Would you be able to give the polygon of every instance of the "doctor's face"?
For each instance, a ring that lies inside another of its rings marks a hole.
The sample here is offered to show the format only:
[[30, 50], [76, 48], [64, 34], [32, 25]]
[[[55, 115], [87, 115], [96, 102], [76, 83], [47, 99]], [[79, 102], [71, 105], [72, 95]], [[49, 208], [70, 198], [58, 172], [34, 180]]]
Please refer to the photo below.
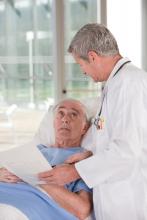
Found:
[[77, 64], [79, 64], [80, 67], [82, 72], [86, 75], [90, 76], [95, 82], [99, 82], [104, 81], [103, 73], [103, 69], [102, 64], [99, 60], [97, 55], [96, 54], [93, 56], [90, 55], [89, 57], [89, 61], [83, 59], [73, 54], [72, 54]]
[[82, 135], [87, 131], [87, 128], [86, 117], [84, 113], [83, 107], [80, 103], [73, 100], [68, 100], [61, 102], [57, 107], [55, 111], [54, 124], [55, 131], [55, 135], [56, 139], [61, 140], [71, 140], [71, 143], [81, 139]]

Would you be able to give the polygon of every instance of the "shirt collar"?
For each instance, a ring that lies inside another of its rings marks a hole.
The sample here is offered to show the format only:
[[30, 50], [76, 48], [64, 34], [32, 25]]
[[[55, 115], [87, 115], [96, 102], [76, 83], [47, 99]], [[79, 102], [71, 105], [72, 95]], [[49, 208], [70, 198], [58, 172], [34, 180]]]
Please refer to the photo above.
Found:
[[107, 80], [108, 82], [112, 77], [113, 79], [113, 77], [117, 71], [120, 67], [121, 66], [126, 62], [130, 60], [126, 57], [125, 58], [121, 58], [115, 65]]

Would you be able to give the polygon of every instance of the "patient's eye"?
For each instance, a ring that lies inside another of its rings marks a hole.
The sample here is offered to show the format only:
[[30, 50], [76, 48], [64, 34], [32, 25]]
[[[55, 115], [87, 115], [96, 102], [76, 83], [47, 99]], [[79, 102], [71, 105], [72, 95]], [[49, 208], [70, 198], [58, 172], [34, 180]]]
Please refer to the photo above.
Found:
[[75, 112], [72, 112], [70, 115], [70, 116], [73, 120], [77, 118], [78, 116], [79, 115]]
[[64, 116], [64, 112], [61, 110], [60, 109], [57, 113], [57, 116], [61, 118], [62, 117]]

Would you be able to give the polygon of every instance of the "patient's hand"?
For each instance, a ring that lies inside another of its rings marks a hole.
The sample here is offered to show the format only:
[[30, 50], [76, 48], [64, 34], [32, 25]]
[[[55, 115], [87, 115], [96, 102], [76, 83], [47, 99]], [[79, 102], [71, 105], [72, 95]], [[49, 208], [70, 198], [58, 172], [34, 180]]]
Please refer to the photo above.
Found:
[[20, 178], [13, 174], [5, 168], [0, 168], [0, 181], [2, 182], [11, 183], [15, 183], [20, 182]]
[[68, 158], [68, 159], [64, 161], [64, 163], [68, 163], [69, 164], [78, 162], [91, 156], [92, 156], [92, 152], [90, 151], [83, 151], [85, 152], [77, 153], [69, 157]]

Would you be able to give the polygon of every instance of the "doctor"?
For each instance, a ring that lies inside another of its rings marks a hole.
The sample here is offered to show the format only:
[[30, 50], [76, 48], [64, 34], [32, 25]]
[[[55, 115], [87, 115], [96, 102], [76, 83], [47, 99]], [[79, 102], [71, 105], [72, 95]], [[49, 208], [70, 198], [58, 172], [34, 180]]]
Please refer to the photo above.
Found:
[[91, 143], [95, 148], [95, 155], [89, 158], [79, 162], [74, 165], [72, 164], [57, 167], [52, 170], [40, 174], [40, 178], [45, 180], [49, 183], [57, 183], [60, 185], [73, 181], [81, 177], [86, 183], [90, 187], [94, 189], [94, 207], [97, 220], [147, 220], [147, 206], [146, 201], [147, 189], [146, 185], [147, 177], [147, 156], [147, 73], [133, 65], [129, 59], [124, 58], [120, 55], [117, 43], [110, 31], [104, 25], [98, 24], [87, 24], [79, 30], [72, 40], [68, 50], [72, 55], [81, 68], [84, 73], [89, 76], [96, 82], [106, 81], [102, 96], [101, 104], [93, 123], [88, 133], [91, 137]]

